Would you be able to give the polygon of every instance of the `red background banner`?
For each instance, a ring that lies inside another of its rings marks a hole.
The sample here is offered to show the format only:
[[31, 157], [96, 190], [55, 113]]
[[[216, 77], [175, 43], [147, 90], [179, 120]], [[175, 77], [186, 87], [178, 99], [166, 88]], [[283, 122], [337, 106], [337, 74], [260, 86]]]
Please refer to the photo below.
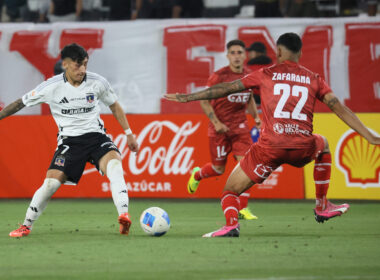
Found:
[[[193, 166], [202, 166], [209, 161], [207, 130], [208, 118], [200, 114], [161, 114], [159, 115], [128, 115], [128, 119], [140, 145], [140, 151], [137, 156], [129, 152], [125, 136], [120, 127], [112, 115], [103, 115], [108, 134], [112, 137], [122, 154], [125, 177], [130, 197], [149, 197], [182, 198], [192, 197], [205, 198], [219, 198], [228, 175], [236, 163], [230, 156], [225, 174], [219, 177], [206, 179], [201, 182], [199, 190], [193, 197], [187, 193], [186, 184]], [[56, 147], [56, 139], [57, 129], [52, 116], [14, 116], [3, 120], [0, 129], [0, 172], [2, 180], [0, 191], [0, 198], [12, 198], [31, 197], [35, 191], [42, 183]], [[273, 173], [264, 183], [253, 187], [251, 192], [253, 198], [304, 198], [304, 187], [303, 170], [285, 165]], [[78, 186], [62, 186], [53, 197], [111, 197], [107, 177], [102, 177], [92, 165], [88, 164]]]

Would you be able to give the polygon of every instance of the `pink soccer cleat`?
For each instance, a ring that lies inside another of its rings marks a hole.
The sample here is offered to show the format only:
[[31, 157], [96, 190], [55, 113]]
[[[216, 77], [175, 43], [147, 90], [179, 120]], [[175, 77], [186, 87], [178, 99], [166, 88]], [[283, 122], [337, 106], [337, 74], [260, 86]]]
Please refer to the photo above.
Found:
[[240, 231], [240, 226], [241, 225], [237, 224], [234, 226], [223, 226], [222, 228], [212, 232], [204, 234], [202, 237], [239, 237]]
[[318, 223], [323, 223], [331, 218], [333, 218], [341, 215], [347, 212], [350, 206], [349, 204], [334, 205], [334, 204], [328, 201], [327, 200], [327, 204], [325, 210], [319, 211], [316, 208], [314, 209], [315, 219]]
[[132, 223], [130, 217], [128, 213], [123, 213], [118, 217], [118, 221], [120, 225], [120, 234], [127, 235], [129, 234], [129, 229]]
[[10, 232], [9, 235], [11, 237], [23, 237], [29, 235], [31, 231], [30, 227], [28, 227], [24, 225], [19, 225], [21, 226], [17, 229]]

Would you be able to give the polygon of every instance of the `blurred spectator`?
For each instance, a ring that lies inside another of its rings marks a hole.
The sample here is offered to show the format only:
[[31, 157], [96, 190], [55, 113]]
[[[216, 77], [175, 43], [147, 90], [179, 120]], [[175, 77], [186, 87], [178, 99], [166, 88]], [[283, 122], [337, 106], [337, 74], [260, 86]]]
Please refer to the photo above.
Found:
[[202, 17], [203, 7], [203, 0], [191, 0], [193, 1], [185, 0], [175, 0], [175, 4], [174, 4], [172, 17], [175, 18], [200, 18]]
[[54, 66], [54, 75], [57, 75], [62, 73], [63, 71], [64, 73], [64, 70], [62, 66], [62, 60], [58, 60]]
[[253, 15], [257, 18], [270, 17], [282, 17], [282, 15], [280, 9], [280, 4], [281, 4], [279, 0], [256, 0], [255, 3], [255, 15]]
[[364, 6], [368, 16], [375, 16], [377, 15], [378, 3], [379, 5], [378, 0], [364, 0]]
[[5, 3], [7, 17], [8, 15], [9, 17], [9, 21], [13, 22], [18, 21], [22, 21], [22, 15], [27, 8], [26, 1], [27, 0], [5, 0], [4, 5]]
[[23, 17], [23, 21], [40, 22], [48, 22], [47, 15], [49, 8], [50, 4], [50, 0], [27, 0], [27, 10], [22, 17]]
[[82, 0], [51, 0], [50, 5], [49, 19], [51, 22], [68, 21], [75, 21], [79, 19], [82, 9]]
[[287, 4], [287, 9], [286, 16], [291, 17], [318, 17], [318, 11], [315, 0], [289, 0]]
[[240, 5], [239, 0], [204, 0], [203, 3], [204, 3], [204, 7], [203, 16], [207, 18], [233, 17], [234, 17], [240, 13]]
[[80, 20], [83, 21], [98, 21], [100, 20], [102, 16], [101, 17], [102, 0], [82, 0], [82, 11], [80, 16]]
[[136, 0], [136, 12], [135, 16], [137, 16], [137, 18], [146, 19], [153, 19], [172, 18], [173, 13], [173, 9], [175, 5], [175, 0]]
[[138, 0], [108, 0], [108, 4], [110, 8], [109, 19], [110, 20], [130, 20], [131, 18], [133, 8], [132, 5]]
[[[266, 47], [262, 42], [257, 41], [257, 42], [252, 43], [246, 50], [248, 51], [248, 59], [247, 66], [251, 71], [255, 71], [260, 69], [267, 65], [271, 65], [272, 63], [272, 59], [267, 56]], [[255, 89], [253, 92], [253, 96], [257, 105], [261, 105], [261, 101], [260, 96], [258, 90]]]

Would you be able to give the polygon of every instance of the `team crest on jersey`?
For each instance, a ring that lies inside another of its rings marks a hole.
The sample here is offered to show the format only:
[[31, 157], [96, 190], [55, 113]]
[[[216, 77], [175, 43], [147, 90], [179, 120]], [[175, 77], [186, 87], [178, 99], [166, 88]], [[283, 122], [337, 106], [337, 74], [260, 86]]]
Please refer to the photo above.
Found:
[[87, 93], [86, 95], [86, 99], [88, 103], [92, 103], [95, 99], [95, 97], [94, 93]]
[[65, 163], [65, 158], [61, 156], [59, 156], [55, 159], [55, 163], [53, 163], [57, 166], [59, 166], [63, 167]]
[[273, 126], [273, 129], [275, 133], [280, 134], [284, 133], [284, 127], [283, 125], [279, 123], [275, 123]]

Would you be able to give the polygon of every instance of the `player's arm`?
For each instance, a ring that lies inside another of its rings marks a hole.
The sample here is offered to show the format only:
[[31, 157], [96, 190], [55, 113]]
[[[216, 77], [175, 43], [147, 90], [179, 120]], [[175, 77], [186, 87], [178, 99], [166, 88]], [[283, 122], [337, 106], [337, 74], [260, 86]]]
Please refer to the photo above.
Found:
[[9, 116], [14, 114], [19, 111], [23, 108], [25, 107], [25, 106], [21, 98], [19, 99], [18, 99], [7, 106], [1, 111], [0, 112], [0, 120], [5, 118]]
[[253, 93], [251, 93], [249, 101], [247, 105], [247, 110], [250, 115], [254, 118], [256, 125], [256, 126], [259, 130], [261, 126], [261, 120], [259, 116], [257, 106], [252, 94]]
[[220, 83], [201, 91], [189, 94], [164, 94], [164, 98], [171, 101], [174, 101], [183, 103], [191, 101], [216, 99], [222, 97], [228, 96], [230, 94], [238, 92], [245, 90], [245, 87], [241, 81], [242, 80], [237, 80], [232, 82], [226, 83]]
[[201, 100], [200, 103], [202, 109], [209, 119], [210, 121], [214, 126], [216, 132], [219, 133], [224, 133], [228, 131], [229, 131], [229, 129], [225, 124], [220, 121], [216, 115], [214, 110], [209, 100]]
[[367, 140], [370, 144], [380, 145], [380, 137], [375, 136], [360, 120], [350, 109], [340, 102], [336, 96], [331, 92], [324, 96], [323, 102], [342, 120], [350, 127], [358, 133]]
[[123, 109], [122, 108], [120, 104], [117, 101], [108, 107], [111, 109], [112, 113], [121, 126], [125, 132], [127, 136], [127, 143], [129, 147], [130, 150], [136, 153], [137, 153], [139, 149], [138, 144], [131, 130], [127, 119]]

